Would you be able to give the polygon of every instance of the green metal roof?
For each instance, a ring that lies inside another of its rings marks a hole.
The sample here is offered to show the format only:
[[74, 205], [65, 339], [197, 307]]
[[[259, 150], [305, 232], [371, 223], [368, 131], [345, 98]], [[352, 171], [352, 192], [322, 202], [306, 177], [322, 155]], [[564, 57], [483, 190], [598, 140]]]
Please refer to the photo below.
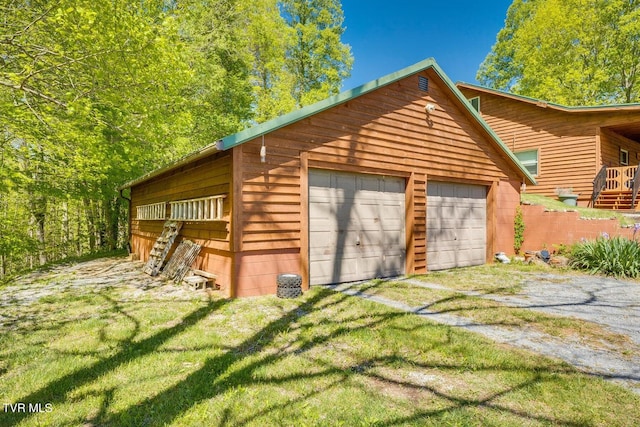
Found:
[[418, 63], [375, 80], [355, 88], [330, 97], [292, 112], [265, 122], [221, 139], [224, 150], [241, 144], [250, 140], [321, 112], [375, 90], [411, 75], [431, 67], [437, 67], [436, 61], [432, 58], [428, 58]]
[[433, 69], [445, 84], [491, 137], [522, 174], [522, 176], [532, 184], [536, 184], [535, 179], [481, 117], [455, 85], [446, 75], [433, 58], [429, 58], [415, 64], [365, 84], [292, 112], [246, 129], [237, 133], [227, 136], [188, 155], [171, 164], [151, 172], [139, 178], [122, 185], [120, 190], [139, 184], [159, 175], [219, 151], [224, 151], [291, 124], [341, 104], [422, 71], [429, 69]]

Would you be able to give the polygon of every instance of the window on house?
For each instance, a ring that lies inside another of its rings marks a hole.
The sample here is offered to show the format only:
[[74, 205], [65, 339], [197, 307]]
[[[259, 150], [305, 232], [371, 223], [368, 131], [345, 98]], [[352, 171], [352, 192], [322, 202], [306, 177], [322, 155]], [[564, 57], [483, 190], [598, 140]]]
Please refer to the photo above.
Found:
[[139, 220], [164, 220], [166, 217], [166, 202], [158, 202], [160, 203], [149, 204], [145, 205], [137, 206], [136, 211], [136, 218]]
[[626, 166], [629, 164], [629, 155], [628, 150], [622, 149], [620, 149], [620, 164]]
[[529, 150], [517, 152], [514, 153], [518, 159], [533, 176], [538, 175], [539, 171], [539, 157], [538, 148], [533, 150]]
[[223, 215], [223, 201], [226, 195], [219, 195], [209, 197], [170, 202], [171, 210], [170, 219], [184, 221], [208, 221], [221, 220]]
[[480, 97], [478, 96], [479, 97], [470, 98], [469, 101], [474, 109], [479, 112], [480, 112]]

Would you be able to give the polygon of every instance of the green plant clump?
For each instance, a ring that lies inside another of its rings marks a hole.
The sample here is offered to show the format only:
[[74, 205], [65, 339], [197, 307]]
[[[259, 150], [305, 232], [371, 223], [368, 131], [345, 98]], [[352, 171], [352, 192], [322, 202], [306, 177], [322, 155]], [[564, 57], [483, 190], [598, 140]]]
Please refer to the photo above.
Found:
[[522, 209], [519, 205], [516, 209], [516, 212], [514, 220], [514, 249], [516, 254], [518, 254], [521, 248], [524, 241], [524, 234], [525, 228], [524, 217]]
[[637, 241], [618, 236], [611, 238], [600, 237], [593, 241], [589, 241], [581, 243], [575, 245], [571, 255], [570, 265], [575, 268], [587, 270], [592, 274], [603, 274], [618, 277], [626, 277], [635, 278], [640, 275], [640, 245]]

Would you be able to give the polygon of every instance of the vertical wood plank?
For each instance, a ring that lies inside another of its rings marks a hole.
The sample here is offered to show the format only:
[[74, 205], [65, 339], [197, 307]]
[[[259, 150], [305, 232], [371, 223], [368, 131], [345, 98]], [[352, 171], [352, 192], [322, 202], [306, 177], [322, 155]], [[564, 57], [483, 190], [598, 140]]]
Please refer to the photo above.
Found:
[[230, 298], [234, 298], [237, 294], [238, 279], [240, 263], [240, 253], [242, 249], [242, 245], [243, 235], [242, 231], [243, 227], [242, 218], [242, 189], [243, 185], [242, 174], [242, 154], [243, 146], [237, 146], [232, 149], [232, 177], [229, 192], [232, 198], [231, 202], [230, 249], [232, 255], [231, 280], [228, 293]]
[[487, 221], [486, 228], [487, 235], [486, 254], [486, 259], [487, 263], [492, 263], [494, 259], [494, 255], [496, 250], [495, 244], [496, 228], [497, 200], [497, 195], [499, 188], [500, 181], [496, 181], [488, 187], [486, 221]]
[[300, 272], [302, 279], [302, 286], [303, 290], [309, 289], [309, 229], [309, 191], [308, 176], [309, 170], [308, 166], [309, 162], [309, 152], [302, 152], [300, 156], [301, 167], [300, 176], [300, 263]]
[[426, 273], [427, 269], [426, 258], [426, 224], [427, 220], [426, 215], [426, 205], [427, 201], [426, 186], [426, 175], [422, 172], [417, 172], [413, 174], [413, 195], [414, 201], [413, 205], [414, 215], [414, 223], [412, 232], [414, 237], [414, 274]]
[[414, 196], [415, 190], [415, 173], [412, 173], [410, 177], [407, 180], [405, 190], [405, 223], [406, 229], [405, 233], [406, 239], [406, 259], [405, 274], [415, 274], [415, 251], [416, 247], [415, 240], [415, 219], [416, 213]]

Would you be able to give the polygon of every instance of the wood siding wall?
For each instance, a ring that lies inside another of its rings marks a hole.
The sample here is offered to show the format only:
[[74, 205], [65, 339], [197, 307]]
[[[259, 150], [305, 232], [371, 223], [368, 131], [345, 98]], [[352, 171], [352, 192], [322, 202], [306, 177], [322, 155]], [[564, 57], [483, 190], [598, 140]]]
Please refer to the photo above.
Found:
[[620, 150], [623, 149], [628, 150], [629, 158], [628, 166], [637, 166], [640, 160], [640, 144], [634, 141], [606, 129], [602, 129], [600, 134], [601, 148], [601, 164], [610, 167], [624, 166], [620, 162]]
[[[242, 184], [239, 205], [242, 215], [237, 226], [241, 235], [240, 251], [244, 254], [255, 252], [276, 254], [286, 249], [296, 248], [304, 253], [301, 242], [307, 245], [306, 230], [306, 179], [302, 172], [311, 168], [328, 169], [402, 177], [407, 180], [407, 236], [408, 242], [407, 265], [411, 272], [424, 272], [426, 268], [425, 218], [426, 183], [429, 179], [473, 183], [490, 186], [499, 181], [521, 181], [520, 173], [504, 157], [477, 124], [443, 85], [437, 75], [430, 70], [421, 74], [429, 78], [429, 92], [418, 89], [418, 75], [414, 75], [265, 135], [266, 162], [262, 163], [259, 156], [262, 137], [233, 148], [242, 158]], [[276, 271], [263, 270], [263, 289], [253, 288], [252, 293], [274, 292]], [[303, 254], [298, 271], [278, 271], [306, 274]], [[428, 102], [436, 105], [436, 110], [428, 115], [424, 110]], [[243, 293], [242, 277], [239, 275], [239, 293]]]
[[[610, 137], [602, 138], [601, 127], [622, 125], [630, 121], [639, 121], [640, 117], [638, 113], [614, 112], [610, 113], [594, 112], [567, 112], [469, 88], [462, 86], [461, 91], [467, 98], [480, 97], [480, 111], [483, 118], [513, 152], [539, 148], [539, 173], [535, 178], [539, 185], [527, 187], [527, 192], [555, 197], [555, 190], [559, 187], [571, 187], [573, 191], [580, 194], [579, 201], [583, 206], [589, 202], [592, 191], [592, 182], [602, 165], [615, 161], [617, 167], [620, 142], [613, 142], [613, 132], [609, 132]], [[636, 158], [631, 154], [637, 152], [637, 148], [629, 149], [630, 161]]]
[[[154, 203], [175, 201], [222, 194], [226, 195], [223, 207], [223, 216], [221, 221], [185, 222], [179, 236], [180, 239], [189, 239], [203, 246], [195, 267], [216, 273], [218, 277], [217, 283], [226, 289], [231, 282], [230, 216], [233, 199], [231, 185], [231, 153], [224, 153], [207, 158], [133, 187], [131, 191], [131, 241], [133, 251], [140, 255], [141, 260], [146, 261], [151, 248], [162, 230], [164, 221], [158, 220], [151, 221], [139, 220], [135, 218], [136, 206]], [[167, 205], [167, 218], [169, 213]]]

